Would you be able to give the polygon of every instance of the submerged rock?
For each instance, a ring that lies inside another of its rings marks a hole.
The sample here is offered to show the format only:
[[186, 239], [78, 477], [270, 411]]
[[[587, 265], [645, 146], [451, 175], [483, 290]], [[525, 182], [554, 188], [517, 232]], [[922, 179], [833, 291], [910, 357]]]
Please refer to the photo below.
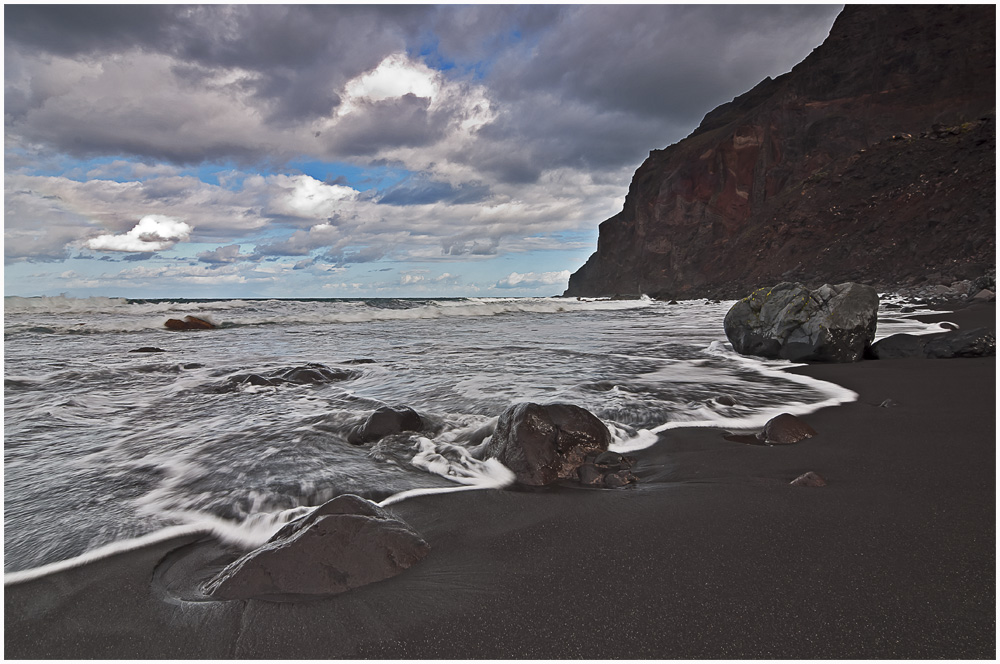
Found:
[[429, 553], [430, 547], [412, 528], [377, 505], [354, 495], [342, 495], [324, 504], [308, 515], [286, 525], [262, 546], [232, 563], [205, 585], [206, 594], [216, 599], [268, 599], [279, 601], [337, 594], [397, 575], [421, 560]]
[[592, 486], [601, 486], [609, 488], [616, 488], [638, 482], [638, 478], [630, 472], [636, 461], [634, 457], [622, 455], [616, 452], [605, 451], [595, 455], [588, 455], [577, 470], [577, 477], [580, 483]]
[[574, 405], [566, 404], [541, 405], [527, 402], [511, 406], [498, 419], [495, 431], [486, 448], [485, 457], [496, 457], [501, 463], [514, 472], [518, 482], [530, 485], [545, 485], [561, 479], [577, 479], [579, 469], [589, 455], [606, 451], [612, 437], [607, 428], [593, 413]]
[[172, 330], [209, 329], [215, 329], [216, 325], [203, 319], [188, 315], [183, 320], [175, 319], [168, 319], [165, 323], [165, 327]]
[[853, 283], [826, 285], [812, 291], [797, 283], [783, 282], [769, 289], [761, 288], [733, 305], [724, 320], [725, 333], [736, 351], [741, 354], [796, 361], [831, 362], [853, 362], [861, 360], [875, 337], [879, 299], [875, 289], [865, 285]]
[[317, 385], [346, 380], [353, 378], [358, 374], [354, 371], [343, 369], [332, 369], [321, 364], [311, 363], [303, 366], [277, 369], [264, 374], [256, 373], [250, 373], [236, 374], [228, 377], [221, 386], [214, 388], [218, 392], [229, 392], [238, 390], [243, 385], [265, 386], [298, 385]]
[[423, 430], [424, 424], [420, 416], [412, 409], [408, 407], [395, 407], [383, 406], [374, 411], [363, 423], [351, 429], [347, 438], [348, 442], [355, 445], [359, 445], [376, 441], [387, 436], [409, 431], [419, 432]]
[[128, 351], [131, 353], [159, 353], [166, 352], [165, 350], [160, 348], [154, 347], [141, 347]]
[[954, 330], [938, 333], [922, 335], [897, 334], [886, 337], [873, 344], [868, 354], [870, 358], [880, 360], [914, 358], [939, 359], [962, 357], [981, 357], [992, 356], [996, 354], [994, 330], [986, 327], [969, 330]]

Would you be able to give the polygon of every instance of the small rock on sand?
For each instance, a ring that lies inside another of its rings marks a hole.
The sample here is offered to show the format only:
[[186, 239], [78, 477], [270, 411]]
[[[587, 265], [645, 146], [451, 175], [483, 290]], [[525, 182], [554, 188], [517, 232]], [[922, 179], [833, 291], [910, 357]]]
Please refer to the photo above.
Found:
[[810, 471], [801, 475], [789, 483], [794, 486], [819, 487], [828, 485], [826, 481], [820, 474]]

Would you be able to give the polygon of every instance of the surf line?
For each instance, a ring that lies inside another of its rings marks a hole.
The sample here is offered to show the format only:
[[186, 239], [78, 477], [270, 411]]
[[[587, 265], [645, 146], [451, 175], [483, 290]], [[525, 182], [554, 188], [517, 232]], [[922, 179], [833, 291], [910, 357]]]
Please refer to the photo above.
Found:
[[142, 548], [146, 546], [182, 536], [204, 534], [208, 533], [209, 529], [201, 525], [176, 525], [142, 536], [105, 545], [89, 551], [76, 557], [43, 565], [39, 567], [4, 574], [4, 586], [30, 581], [41, 577], [71, 569], [122, 553]]

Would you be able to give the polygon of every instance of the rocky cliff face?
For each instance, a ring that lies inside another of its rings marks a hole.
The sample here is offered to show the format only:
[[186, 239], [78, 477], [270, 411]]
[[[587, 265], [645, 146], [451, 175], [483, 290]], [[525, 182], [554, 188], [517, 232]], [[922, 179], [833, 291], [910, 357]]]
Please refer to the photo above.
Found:
[[754, 288], [788, 279], [814, 285], [855, 280], [886, 288], [911, 283], [934, 271], [956, 279], [976, 277], [995, 262], [995, 6], [851, 5], [838, 17], [827, 40], [788, 74], [763, 81], [747, 93], [711, 111], [692, 135], [664, 150], [653, 151], [634, 176], [622, 211], [601, 224], [597, 252], [571, 277], [566, 296], [596, 296], [639, 293], [662, 297], [742, 296]]

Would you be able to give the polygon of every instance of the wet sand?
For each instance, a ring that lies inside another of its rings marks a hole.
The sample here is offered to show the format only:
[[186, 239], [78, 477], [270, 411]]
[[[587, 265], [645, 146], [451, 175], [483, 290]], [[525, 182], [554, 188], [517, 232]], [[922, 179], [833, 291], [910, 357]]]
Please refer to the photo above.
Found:
[[[996, 658], [995, 359], [869, 361], [848, 365], [813, 365], [792, 370], [840, 384], [860, 394], [857, 401], [804, 417], [820, 434], [796, 445], [764, 447], [724, 441], [722, 430], [669, 430], [654, 447], [639, 452], [638, 485], [612, 491], [565, 486], [533, 490], [477, 491], [413, 498], [389, 508], [422, 534], [433, 549], [426, 559], [400, 576], [328, 599], [303, 603], [192, 601], [199, 576], [223, 564], [225, 551], [197, 536], [177, 538], [4, 589], [6, 658], [660, 658]], [[996, 324], [991, 304], [940, 316], [966, 327]], [[825, 488], [794, 487], [788, 482], [806, 471], [819, 472], [829, 483]], [[888, 398], [899, 405], [879, 407]]]

